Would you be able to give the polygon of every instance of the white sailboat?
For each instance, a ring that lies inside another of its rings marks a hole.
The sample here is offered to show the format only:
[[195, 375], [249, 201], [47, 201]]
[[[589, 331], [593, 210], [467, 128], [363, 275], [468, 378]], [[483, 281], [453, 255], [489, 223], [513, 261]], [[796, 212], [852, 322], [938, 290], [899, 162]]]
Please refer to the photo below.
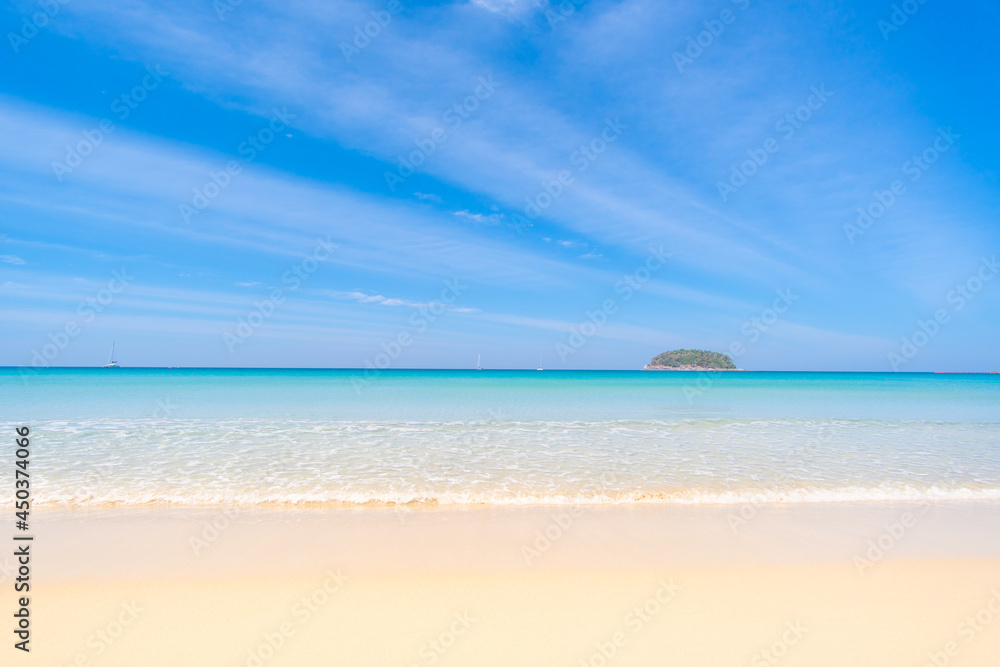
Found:
[[480, 371], [484, 370], [483, 369], [481, 362], [481, 354], [477, 356], [477, 365], [476, 370]]
[[118, 368], [119, 366], [114, 358], [115, 344], [114, 341], [108, 362], [102, 368]]

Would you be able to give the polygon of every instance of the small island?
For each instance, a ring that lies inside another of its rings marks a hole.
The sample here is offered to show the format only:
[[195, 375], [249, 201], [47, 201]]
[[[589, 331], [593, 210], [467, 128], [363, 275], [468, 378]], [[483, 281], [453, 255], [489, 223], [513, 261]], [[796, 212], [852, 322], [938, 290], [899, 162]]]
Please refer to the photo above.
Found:
[[680, 349], [662, 353], [653, 358], [649, 364], [644, 366], [643, 370], [686, 371], [737, 371], [742, 369], [737, 368], [729, 355], [705, 350]]

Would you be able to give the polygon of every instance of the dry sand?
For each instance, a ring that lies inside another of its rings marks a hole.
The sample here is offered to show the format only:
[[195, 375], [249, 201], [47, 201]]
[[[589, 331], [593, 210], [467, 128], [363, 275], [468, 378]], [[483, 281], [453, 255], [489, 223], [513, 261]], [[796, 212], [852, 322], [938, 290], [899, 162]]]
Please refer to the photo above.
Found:
[[743, 507], [563, 507], [452, 509], [247, 509], [51, 510], [38, 512], [32, 596], [33, 631], [30, 657], [4, 648], [2, 664], [170, 666], [185, 665], [595, 665], [1000, 665], [1000, 504], [944, 503], [931, 506], [870, 504]]

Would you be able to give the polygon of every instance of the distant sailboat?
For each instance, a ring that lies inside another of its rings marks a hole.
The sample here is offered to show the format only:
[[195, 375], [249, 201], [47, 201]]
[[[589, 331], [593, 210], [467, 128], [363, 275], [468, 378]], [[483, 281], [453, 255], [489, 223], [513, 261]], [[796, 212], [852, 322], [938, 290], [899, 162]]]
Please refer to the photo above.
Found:
[[119, 366], [114, 358], [115, 347], [115, 343], [113, 341], [113, 345], [111, 353], [109, 357], [108, 363], [103, 366], [103, 368], [118, 368]]
[[481, 362], [481, 355], [477, 355], [477, 365], [476, 370], [480, 371], [484, 370], [483, 369]]
[[540, 371], [544, 370], [542, 366], [542, 356], [540, 353], [538, 368], [537, 366], [536, 371]]

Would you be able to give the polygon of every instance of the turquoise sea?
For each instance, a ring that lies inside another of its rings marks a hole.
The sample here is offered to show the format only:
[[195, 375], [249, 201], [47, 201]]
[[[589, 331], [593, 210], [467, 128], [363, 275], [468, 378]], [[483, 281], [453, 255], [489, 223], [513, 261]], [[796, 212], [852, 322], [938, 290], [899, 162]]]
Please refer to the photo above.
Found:
[[196, 369], [33, 369], [0, 368], [0, 419], [13, 442], [15, 425], [30, 425], [33, 435], [32, 477], [36, 503], [84, 505], [170, 503], [182, 505], [292, 503], [356, 504], [421, 502], [447, 504], [812, 502], [941, 499], [1000, 500], [1000, 375], [732, 372], [489, 371]]

